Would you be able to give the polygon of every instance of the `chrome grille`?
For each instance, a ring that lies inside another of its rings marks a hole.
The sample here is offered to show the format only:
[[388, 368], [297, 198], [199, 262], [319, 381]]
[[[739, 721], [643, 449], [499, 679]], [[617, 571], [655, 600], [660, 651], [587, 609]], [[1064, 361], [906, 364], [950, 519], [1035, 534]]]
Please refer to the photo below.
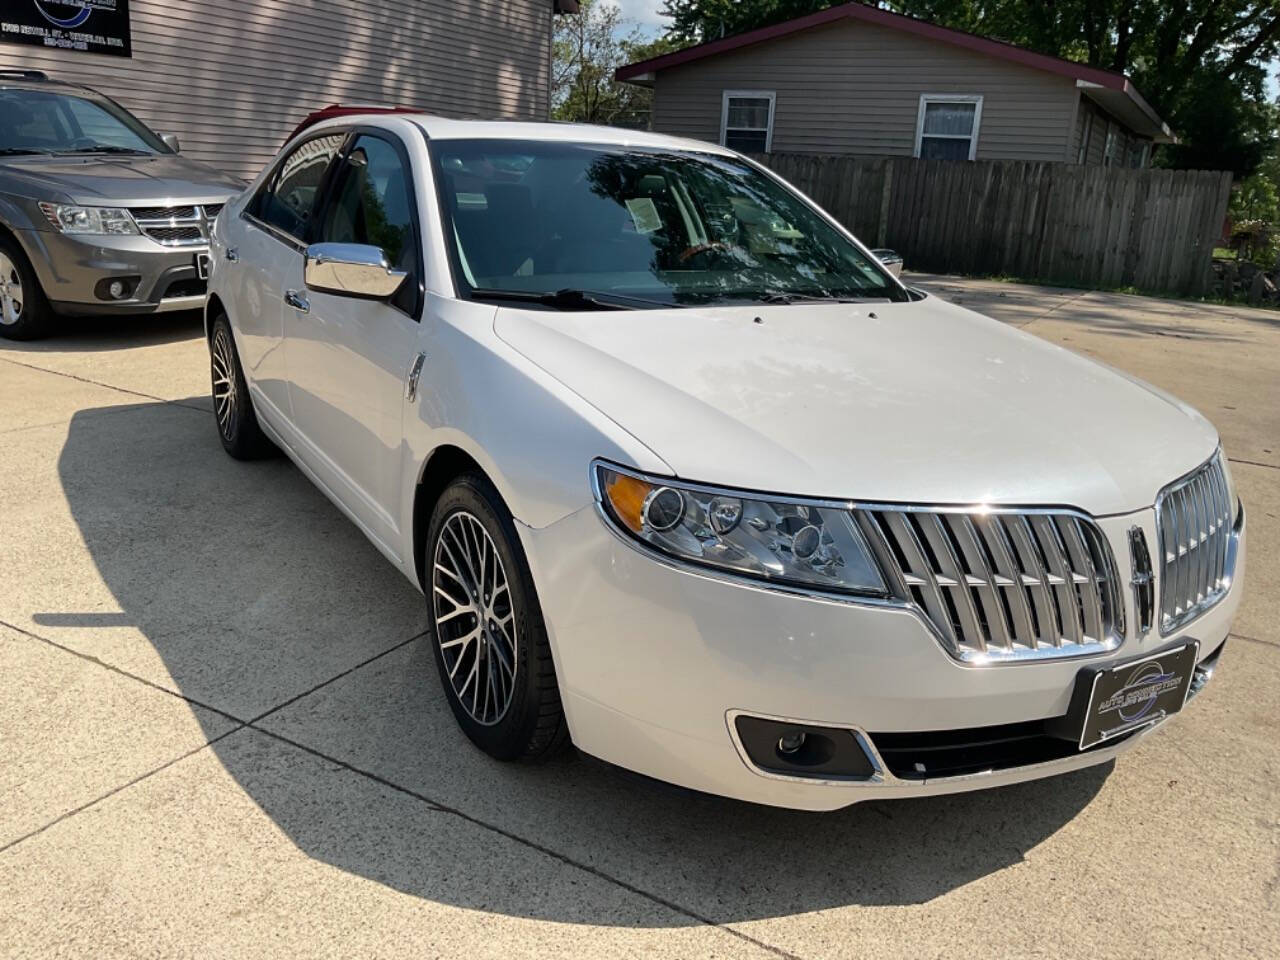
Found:
[[1085, 516], [1065, 511], [991, 511], [867, 506], [855, 510], [856, 519], [887, 577], [894, 596], [913, 604], [927, 616], [949, 653], [963, 661], [976, 663], [1081, 656], [1118, 647], [1124, 632], [1123, 598], [1112, 555], [1102, 532]]
[[167, 246], [200, 246], [207, 245], [209, 224], [224, 204], [188, 205], [140, 207], [131, 208], [130, 212], [142, 233], [158, 243]]
[[1230, 585], [1231, 569], [1232, 506], [1224, 467], [1220, 453], [1194, 472], [1163, 489], [1155, 502], [1161, 553], [1161, 631], [1167, 633], [1191, 621], [1220, 600]]

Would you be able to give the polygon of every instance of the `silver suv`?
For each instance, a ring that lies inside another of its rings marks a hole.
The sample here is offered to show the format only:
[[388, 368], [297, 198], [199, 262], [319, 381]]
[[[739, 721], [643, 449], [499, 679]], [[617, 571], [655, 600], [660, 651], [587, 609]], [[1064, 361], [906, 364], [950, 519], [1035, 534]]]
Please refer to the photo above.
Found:
[[199, 308], [203, 306], [207, 274], [209, 225], [225, 202], [244, 185], [208, 166], [179, 156], [176, 138], [158, 136], [114, 101], [88, 88], [52, 80], [39, 72], [0, 69], [0, 337], [30, 339], [49, 334], [55, 315], [130, 314]]

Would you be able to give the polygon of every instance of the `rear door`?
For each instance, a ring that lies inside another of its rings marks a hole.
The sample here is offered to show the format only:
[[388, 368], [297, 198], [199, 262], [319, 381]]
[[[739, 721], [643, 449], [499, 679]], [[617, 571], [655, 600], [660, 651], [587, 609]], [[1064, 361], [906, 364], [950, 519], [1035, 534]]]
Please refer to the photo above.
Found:
[[390, 554], [399, 558], [401, 538], [399, 515], [403, 452], [402, 436], [407, 376], [420, 349], [423, 264], [420, 229], [409, 156], [399, 138], [388, 131], [358, 128], [336, 167], [325, 206], [318, 216], [313, 241], [379, 246], [391, 265], [409, 274], [396, 295], [386, 301], [335, 295], [304, 288], [301, 263], [289, 281], [304, 306], [285, 304], [284, 327], [294, 423], [300, 435], [299, 453]]
[[242, 222], [233, 233], [224, 256], [235, 301], [234, 310], [241, 362], [255, 387], [255, 403], [265, 399], [265, 414], [275, 425], [292, 422], [283, 337], [285, 281], [301, 269], [303, 251], [323, 183], [346, 138], [345, 131], [307, 139], [285, 155], [245, 208]]

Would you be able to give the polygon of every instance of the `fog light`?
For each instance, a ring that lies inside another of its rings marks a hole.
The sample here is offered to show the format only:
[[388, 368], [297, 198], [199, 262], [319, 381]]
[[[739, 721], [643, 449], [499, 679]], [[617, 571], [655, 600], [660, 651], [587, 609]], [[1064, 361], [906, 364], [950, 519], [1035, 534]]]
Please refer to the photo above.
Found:
[[130, 299], [134, 294], [140, 282], [141, 277], [124, 276], [100, 279], [95, 285], [94, 292], [96, 297], [101, 300], [122, 301]]
[[114, 299], [123, 299], [127, 293], [127, 288], [124, 282], [119, 280], [115, 280], [110, 283], [108, 287], [108, 293]]
[[788, 731], [779, 739], [777, 748], [780, 754], [784, 755], [793, 754], [799, 751], [804, 744], [806, 739], [806, 734], [802, 731]]

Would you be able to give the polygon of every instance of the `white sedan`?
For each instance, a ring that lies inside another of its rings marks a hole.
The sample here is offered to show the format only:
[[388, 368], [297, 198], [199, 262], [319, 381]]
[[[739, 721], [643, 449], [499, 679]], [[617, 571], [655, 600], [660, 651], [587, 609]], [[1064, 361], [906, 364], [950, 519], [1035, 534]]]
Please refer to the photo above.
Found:
[[837, 222], [754, 162], [716, 146], [637, 132], [563, 125], [461, 122], [412, 113], [326, 120], [301, 132], [216, 222], [207, 316], [217, 428], [227, 452], [243, 459], [283, 451], [425, 595], [442, 690], [467, 737], [497, 759], [541, 761], [570, 741], [584, 752], [668, 782], [766, 804], [828, 810], [869, 798], [952, 792], [1044, 776], [1110, 760], [1182, 708], [1211, 676], [1241, 597], [1245, 522], [1215, 428], [1186, 404], [1118, 372], [903, 285]]

